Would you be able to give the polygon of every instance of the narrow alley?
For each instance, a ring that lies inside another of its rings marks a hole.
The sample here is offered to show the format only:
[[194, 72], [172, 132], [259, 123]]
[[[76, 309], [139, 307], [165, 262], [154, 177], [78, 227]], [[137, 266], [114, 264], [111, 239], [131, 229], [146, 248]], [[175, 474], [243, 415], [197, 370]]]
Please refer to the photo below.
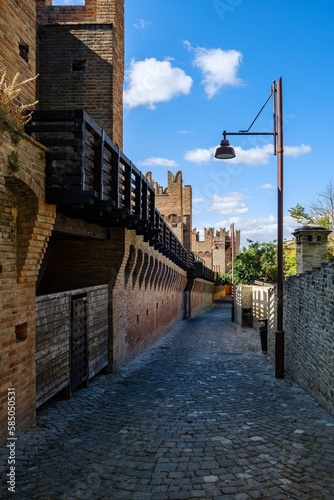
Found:
[[[96, 376], [87, 388], [79, 389], [69, 401], [51, 401], [38, 410], [37, 425], [18, 437], [16, 447], [16, 499], [92, 499], [131, 500], [228, 499], [242, 500], [258, 498], [312, 500], [334, 498], [334, 419], [319, 406], [309, 395], [287, 377], [275, 380], [273, 361], [261, 351], [259, 333], [250, 328], [242, 328], [231, 321], [230, 303], [217, 303], [214, 307], [199, 315], [184, 321], [165, 337], [117, 374]], [[8, 450], [5, 446], [1, 448], [1, 498], [11, 498], [14, 494], [7, 492]]]

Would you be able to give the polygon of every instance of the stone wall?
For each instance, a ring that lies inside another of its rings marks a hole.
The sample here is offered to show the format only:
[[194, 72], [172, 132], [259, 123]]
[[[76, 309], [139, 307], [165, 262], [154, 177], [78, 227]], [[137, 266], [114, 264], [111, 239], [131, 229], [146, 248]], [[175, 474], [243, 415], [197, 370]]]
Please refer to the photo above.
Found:
[[[323, 406], [334, 416], [334, 375], [333, 366], [334, 344], [334, 263], [328, 263], [301, 274], [286, 277], [284, 284], [284, 305], [285, 359], [285, 370]], [[252, 307], [254, 328], [258, 329], [259, 325], [257, 319], [261, 316], [268, 317], [268, 354], [275, 360], [276, 303], [276, 286], [261, 287], [248, 285], [237, 287], [236, 298], [236, 321], [241, 325], [241, 307]]]
[[300, 385], [306, 389], [318, 402], [334, 415], [334, 373], [333, 369], [334, 343], [334, 263], [322, 264], [320, 268], [287, 278], [284, 285], [284, 320], [285, 342], [285, 363], [286, 369]]

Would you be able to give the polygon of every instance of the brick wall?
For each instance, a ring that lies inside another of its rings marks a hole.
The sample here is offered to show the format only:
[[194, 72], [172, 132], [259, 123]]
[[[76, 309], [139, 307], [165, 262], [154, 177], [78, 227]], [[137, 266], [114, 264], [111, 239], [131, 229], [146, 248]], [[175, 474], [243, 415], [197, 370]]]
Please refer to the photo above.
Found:
[[53, 246], [54, 250], [48, 266], [45, 272], [39, 288], [39, 294], [48, 294], [73, 289], [104, 284], [109, 284], [109, 320], [110, 324], [109, 345], [109, 364], [115, 369], [138, 353], [182, 319], [183, 315], [183, 291], [187, 282], [186, 273], [171, 261], [160, 254], [147, 244], [134, 231], [121, 228], [110, 228], [110, 241], [67, 239], [58, 238]]
[[[329, 263], [300, 274], [286, 277], [284, 284], [284, 323], [283, 327], [285, 334], [285, 369], [297, 382], [301, 386], [307, 390], [316, 401], [334, 416], [334, 380], [333, 363], [334, 341], [334, 263]], [[243, 286], [238, 288], [237, 297], [237, 308], [241, 307], [242, 295], [244, 307], [253, 307], [255, 319], [263, 315], [269, 318], [268, 329], [268, 354], [275, 360], [276, 302], [276, 287], [272, 286], [264, 287]], [[240, 323], [240, 309], [236, 319]], [[258, 328], [256, 320], [254, 326]]]
[[38, 19], [41, 27], [38, 32], [39, 46], [38, 54], [39, 72], [39, 108], [44, 109], [84, 109], [122, 150], [123, 143], [123, 90], [124, 68], [124, 0], [96, 0], [86, 2], [86, 6], [70, 7], [53, 7], [38, 1]]
[[[32, 0], [27, 0], [24, 2], [17, 0], [2, 0], [0, 10], [0, 33], [1, 37], [0, 52], [0, 75], [5, 69], [7, 73], [8, 81], [12, 81], [15, 75], [19, 72], [20, 76], [17, 83], [36, 76], [36, 44], [35, 21], [35, 2]], [[30, 103], [35, 101], [36, 87], [36, 82], [32, 81], [25, 85], [22, 89], [20, 96], [21, 101], [25, 103]], [[28, 53], [26, 57], [24, 50], [26, 45], [28, 49]]]
[[213, 302], [213, 298], [214, 284], [201, 279], [196, 279], [193, 283], [190, 290], [190, 313], [192, 316], [196, 314], [205, 309], [212, 307]]
[[90, 286], [109, 284], [109, 365], [116, 369], [143, 350], [184, 318], [184, 292], [187, 287], [190, 291], [190, 311], [194, 314], [212, 305], [213, 284], [199, 279], [189, 285], [186, 272], [143, 241], [143, 237], [136, 235], [136, 231], [120, 228], [110, 228], [110, 241], [63, 238], [54, 236], [53, 253], [38, 290], [39, 294], [47, 294]]
[[14, 387], [16, 391], [16, 414], [17, 432], [24, 430], [34, 422], [35, 407], [35, 287], [41, 262], [55, 221], [55, 207], [44, 204], [44, 180], [45, 152], [43, 148], [28, 138], [23, 138], [16, 147], [19, 155], [19, 170], [15, 173], [11, 172], [7, 165], [7, 157], [13, 146], [7, 133], [0, 131], [0, 220], [1, 224], [0, 241], [0, 353], [1, 363], [0, 385], [1, 403], [0, 442], [6, 438], [6, 409], [7, 387]]

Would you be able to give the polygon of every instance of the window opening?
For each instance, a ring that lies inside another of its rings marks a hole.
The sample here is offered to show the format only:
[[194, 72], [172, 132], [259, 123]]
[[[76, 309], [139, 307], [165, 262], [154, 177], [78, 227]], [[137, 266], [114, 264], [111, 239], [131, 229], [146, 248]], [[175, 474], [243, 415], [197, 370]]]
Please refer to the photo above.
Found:
[[24, 41], [20, 40], [19, 45], [19, 49], [20, 57], [27, 62], [28, 62], [29, 46]]
[[16, 343], [17, 342], [22, 342], [26, 340], [27, 338], [28, 325], [26, 321], [25, 323], [20, 324], [15, 326]]
[[85, 0], [52, 0], [52, 6], [85, 6]]
[[77, 60], [72, 62], [72, 71], [85, 71], [87, 65], [86, 60]]

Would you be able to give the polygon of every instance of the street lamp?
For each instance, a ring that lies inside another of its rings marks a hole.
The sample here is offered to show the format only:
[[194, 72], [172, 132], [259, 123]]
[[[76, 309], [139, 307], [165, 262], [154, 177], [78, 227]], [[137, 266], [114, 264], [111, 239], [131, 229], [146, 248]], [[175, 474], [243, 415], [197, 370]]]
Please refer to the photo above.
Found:
[[[241, 130], [238, 132], [223, 132], [223, 139], [220, 144], [215, 153], [215, 157], [219, 159], [231, 159], [236, 156], [234, 151], [226, 137], [230, 135], [271, 135], [274, 139], [274, 153], [277, 157], [277, 204], [278, 208], [277, 223], [277, 266], [278, 270], [277, 289], [277, 322], [275, 336], [275, 374], [276, 378], [284, 378], [284, 342], [283, 319], [283, 284], [284, 280], [283, 261], [283, 117], [282, 94], [282, 77], [277, 81], [273, 81], [270, 94], [267, 100], [247, 130]], [[273, 98], [273, 132], [250, 132], [251, 128], [266, 105], [271, 98]]]

